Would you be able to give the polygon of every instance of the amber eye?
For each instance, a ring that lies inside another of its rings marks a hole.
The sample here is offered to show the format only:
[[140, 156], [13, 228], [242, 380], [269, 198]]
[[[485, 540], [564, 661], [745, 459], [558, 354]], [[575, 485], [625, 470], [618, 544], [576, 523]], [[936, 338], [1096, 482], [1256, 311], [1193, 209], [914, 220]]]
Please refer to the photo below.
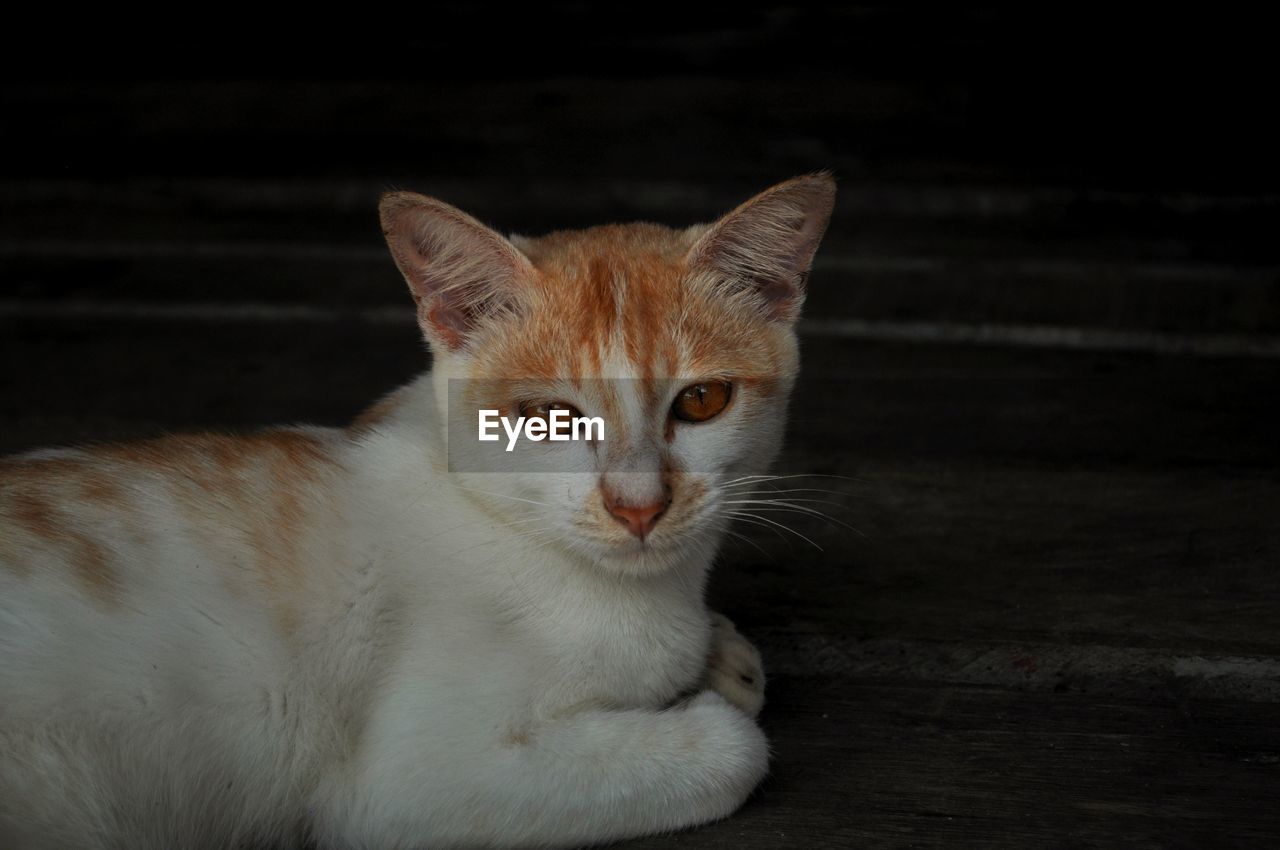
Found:
[[583, 415], [573, 406], [563, 402], [522, 402], [519, 406], [519, 415], [531, 419], [543, 419], [549, 421], [550, 411], [558, 409], [567, 411], [569, 418], [577, 418]]
[[723, 411], [728, 404], [731, 396], [732, 386], [726, 382], [707, 382], [690, 385], [679, 392], [672, 406], [672, 415], [677, 419], [688, 422], [704, 422], [716, 416]]

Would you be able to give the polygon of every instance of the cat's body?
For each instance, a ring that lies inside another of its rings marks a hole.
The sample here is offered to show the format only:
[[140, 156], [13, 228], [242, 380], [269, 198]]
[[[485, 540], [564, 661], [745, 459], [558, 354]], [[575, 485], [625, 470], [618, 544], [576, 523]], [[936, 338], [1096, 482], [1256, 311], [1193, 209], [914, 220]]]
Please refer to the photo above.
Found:
[[[0, 847], [219, 847], [314, 840], [320, 848], [574, 845], [681, 827], [723, 817], [735, 809], [765, 773], [768, 747], [752, 717], [763, 682], [749, 646], [726, 625], [714, 629], [701, 592], [726, 520], [722, 503], [736, 482], [762, 470], [778, 446], [782, 414], [752, 419], [751, 403], [784, 404], [795, 367], [794, 310], [775, 316], [773, 296], [739, 304], [692, 259], [701, 250], [723, 265], [732, 246], [708, 240], [741, 224], [746, 205], [715, 228], [559, 235], [512, 245], [436, 201], [394, 195], [383, 207], [390, 245], [416, 296], [437, 366], [344, 430], [301, 428], [36, 453], [0, 462]], [[613, 431], [603, 444], [524, 447], [526, 467], [508, 474], [461, 472], [444, 433], [458, 415], [449, 381], [466, 378], [490, 393], [493, 380], [543, 381], [545, 394], [604, 411]], [[830, 209], [830, 181], [818, 176], [781, 185], [767, 226], [791, 223], [796, 296]], [[679, 417], [648, 433], [654, 410], [670, 406], [663, 379], [735, 381], [716, 442], [710, 423]], [[715, 336], [697, 296], [659, 303], [660, 285], [759, 313], [755, 326], [739, 314], [741, 339], [698, 348], [695, 340]], [[521, 351], [513, 323], [555, 335], [578, 320], [597, 323], [590, 340], [552, 340]], [[509, 280], [543, 294], [498, 305], [494, 291]], [[611, 301], [570, 317], [554, 298], [605, 297]], [[564, 378], [628, 379], [570, 388]]]

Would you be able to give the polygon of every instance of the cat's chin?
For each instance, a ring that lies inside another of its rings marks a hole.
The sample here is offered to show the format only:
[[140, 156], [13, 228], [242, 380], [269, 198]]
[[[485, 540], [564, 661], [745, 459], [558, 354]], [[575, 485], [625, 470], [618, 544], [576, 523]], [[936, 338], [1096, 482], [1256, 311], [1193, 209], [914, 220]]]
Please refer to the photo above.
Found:
[[680, 568], [694, 562], [708, 560], [707, 555], [691, 542], [685, 539], [650, 541], [631, 540], [624, 543], [600, 547], [600, 555], [596, 560], [597, 566], [614, 573], [636, 576], [653, 575]]

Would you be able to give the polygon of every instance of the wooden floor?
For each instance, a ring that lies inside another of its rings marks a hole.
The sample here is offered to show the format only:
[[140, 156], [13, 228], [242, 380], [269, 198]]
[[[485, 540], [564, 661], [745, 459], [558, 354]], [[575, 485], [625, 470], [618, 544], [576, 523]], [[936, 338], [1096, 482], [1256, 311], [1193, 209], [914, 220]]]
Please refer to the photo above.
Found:
[[[1185, 149], [1143, 145], [1175, 125], [1167, 93], [1130, 118], [1137, 79], [1108, 77], [1121, 58], [1103, 51], [1100, 70], [1066, 82], [1060, 45], [1018, 47], [1020, 76], [998, 61], [915, 70], [884, 45], [920, 38], [946, 58], [1003, 49], [979, 11], [925, 26], [885, 11], [811, 21], [794, 8], [720, 38], [709, 28], [657, 43], [671, 62], [670, 75], [591, 77], [562, 64], [528, 79], [191, 81], [51, 79], [6, 87], [4, 141], [19, 152], [0, 164], [0, 452], [185, 429], [244, 428], [289, 420], [337, 424], [427, 364], [402, 285], [380, 242], [374, 209], [388, 185], [435, 193], [506, 229], [530, 232], [624, 218], [686, 224], [713, 216], [775, 179], [830, 166], [843, 181], [835, 219], [814, 276], [803, 332], [804, 369], [781, 473], [802, 475], [836, 521], [782, 515], [792, 531], [744, 526], [714, 572], [712, 600], [761, 646], [770, 678], [764, 721], [774, 746], [772, 775], [738, 815], [716, 826], [625, 847], [1280, 847], [1280, 241], [1280, 179], [1260, 166], [1276, 149], [1252, 117], [1231, 125], [1232, 96], [1184, 90], [1217, 132], [1215, 168]], [[718, 76], [718, 64], [773, 43], [794, 59], [801, 28], [834, 50], [854, 20], [868, 66], [805, 64], [793, 75]], [[1054, 122], [1065, 108], [1073, 131], [1064, 138]], [[1097, 141], [1102, 127], [1118, 130], [1114, 147]]]

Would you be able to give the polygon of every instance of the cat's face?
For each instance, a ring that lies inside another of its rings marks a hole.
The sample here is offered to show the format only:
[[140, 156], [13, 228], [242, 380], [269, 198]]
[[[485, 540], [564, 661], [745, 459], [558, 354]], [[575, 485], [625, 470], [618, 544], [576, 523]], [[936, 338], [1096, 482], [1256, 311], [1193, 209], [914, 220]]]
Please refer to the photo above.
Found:
[[[511, 526], [533, 540], [567, 547], [610, 569], [633, 573], [653, 571], [714, 547], [735, 503], [733, 493], [749, 475], [762, 473], [778, 451], [798, 362], [794, 323], [803, 300], [804, 280], [831, 210], [835, 186], [827, 176], [791, 180], [754, 198], [713, 225], [677, 230], [650, 224], [615, 225], [507, 241], [451, 207], [416, 195], [392, 194], [383, 201], [383, 222], [393, 254], [416, 296], [421, 323], [437, 359], [437, 381], [447, 382], [450, 464], [462, 485], [509, 519]], [[501, 426], [493, 443], [478, 441], [478, 411], [495, 410], [510, 423], [550, 417], [558, 407], [564, 417], [599, 417], [604, 438], [559, 441], [512, 439]]]

